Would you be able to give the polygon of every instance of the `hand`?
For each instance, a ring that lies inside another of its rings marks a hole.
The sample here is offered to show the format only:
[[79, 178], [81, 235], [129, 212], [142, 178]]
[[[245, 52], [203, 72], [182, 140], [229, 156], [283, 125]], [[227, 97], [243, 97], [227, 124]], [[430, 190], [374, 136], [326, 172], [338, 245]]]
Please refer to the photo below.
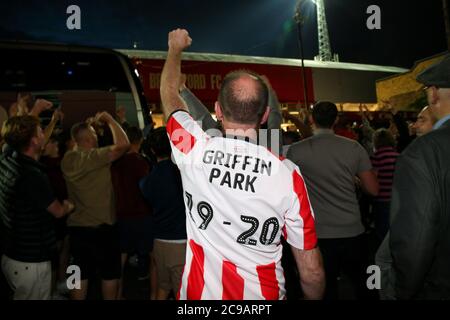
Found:
[[29, 112], [28, 104], [30, 100], [30, 95], [28, 94], [23, 95], [19, 93], [18, 95], [17, 102], [17, 111], [16, 115], [20, 116], [25, 115], [27, 115]]
[[64, 117], [64, 115], [60, 107], [56, 109], [53, 113], [51, 121], [53, 122], [62, 121]]
[[13, 117], [17, 116], [18, 112], [18, 104], [19, 103], [15, 102], [11, 104], [9, 110], [9, 116], [10, 118]]
[[45, 110], [48, 110], [52, 108], [53, 104], [53, 103], [47, 100], [43, 99], [37, 99], [33, 107], [33, 109], [37, 111], [38, 114]]
[[112, 122], [113, 121], [115, 120], [113, 118], [108, 112], [104, 111], [103, 112], [97, 113], [94, 119], [94, 122], [100, 122], [107, 123], [107, 124]]
[[85, 122], [87, 124], [91, 126], [93, 125], [95, 121], [95, 117], [90, 117], [86, 119]]
[[182, 51], [191, 45], [192, 41], [187, 30], [183, 29], [177, 29], [169, 33], [168, 40], [168, 44], [169, 50], [175, 50], [176, 52], [180, 52]]
[[64, 205], [65, 211], [66, 213], [70, 213], [74, 210], [75, 206], [72, 201], [68, 200], [64, 200], [63, 203], [63, 207]]

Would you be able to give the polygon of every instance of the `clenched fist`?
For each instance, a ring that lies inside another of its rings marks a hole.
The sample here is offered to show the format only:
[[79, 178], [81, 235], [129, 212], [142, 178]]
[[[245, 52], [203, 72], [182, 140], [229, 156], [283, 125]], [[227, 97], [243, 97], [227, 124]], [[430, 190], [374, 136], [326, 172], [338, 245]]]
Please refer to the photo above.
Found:
[[169, 33], [168, 42], [169, 49], [174, 50], [178, 52], [182, 51], [191, 45], [192, 41], [187, 30], [183, 29], [177, 29]]

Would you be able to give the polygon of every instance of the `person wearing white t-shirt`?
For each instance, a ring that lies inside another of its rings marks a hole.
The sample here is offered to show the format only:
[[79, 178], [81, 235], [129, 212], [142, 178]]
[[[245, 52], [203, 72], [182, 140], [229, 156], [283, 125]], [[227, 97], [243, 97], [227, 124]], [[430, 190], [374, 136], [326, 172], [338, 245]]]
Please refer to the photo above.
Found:
[[185, 266], [177, 299], [221, 299], [225, 300], [260, 299], [285, 299], [284, 276], [281, 264], [282, 247], [281, 236], [290, 244], [299, 270], [302, 289], [306, 299], [320, 299], [323, 295], [325, 284], [321, 254], [318, 248], [313, 213], [304, 181], [298, 167], [290, 161], [276, 155], [266, 148], [255, 143], [258, 137], [257, 130], [267, 119], [270, 110], [268, 106], [268, 88], [259, 75], [246, 71], [233, 72], [224, 78], [215, 109], [217, 117], [221, 122], [226, 136], [208, 135], [191, 117], [178, 89], [181, 72], [181, 52], [190, 45], [192, 40], [186, 30], [178, 29], [169, 33], [169, 48], [166, 62], [162, 73], [160, 93], [164, 112], [167, 118], [167, 130], [171, 143], [173, 159], [181, 171], [186, 209], [187, 246]]

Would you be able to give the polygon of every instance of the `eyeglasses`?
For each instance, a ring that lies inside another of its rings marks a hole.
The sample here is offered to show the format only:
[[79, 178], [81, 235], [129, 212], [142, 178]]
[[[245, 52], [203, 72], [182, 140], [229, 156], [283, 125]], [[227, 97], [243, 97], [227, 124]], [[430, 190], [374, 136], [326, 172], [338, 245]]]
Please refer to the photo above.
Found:
[[426, 92], [429, 88], [433, 88], [433, 87], [437, 89], [435, 90], [439, 90], [441, 88], [439, 87], [434, 85], [430, 86], [423, 85], [421, 89], [422, 90]]

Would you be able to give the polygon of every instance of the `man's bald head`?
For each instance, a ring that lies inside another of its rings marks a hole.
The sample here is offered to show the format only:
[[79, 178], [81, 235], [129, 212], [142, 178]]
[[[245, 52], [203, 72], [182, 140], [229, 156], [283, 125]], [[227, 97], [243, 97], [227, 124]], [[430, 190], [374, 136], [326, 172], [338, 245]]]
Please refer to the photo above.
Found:
[[414, 128], [416, 132], [417, 136], [421, 136], [429, 132], [433, 129], [433, 127], [437, 120], [435, 116], [433, 114], [429, 106], [427, 106], [422, 109], [418, 115], [417, 120], [414, 124]]
[[241, 124], [259, 124], [268, 105], [268, 88], [266, 84], [260, 76], [254, 73], [247, 71], [236, 71], [227, 75], [223, 81], [219, 95], [219, 103], [225, 118], [230, 121]]
[[93, 148], [98, 146], [98, 140], [96, 132], [90, 124], [84, 122], [80, 122], [73, 125], [71, 129], [71, 136], [78, 146], [89, 148]]

